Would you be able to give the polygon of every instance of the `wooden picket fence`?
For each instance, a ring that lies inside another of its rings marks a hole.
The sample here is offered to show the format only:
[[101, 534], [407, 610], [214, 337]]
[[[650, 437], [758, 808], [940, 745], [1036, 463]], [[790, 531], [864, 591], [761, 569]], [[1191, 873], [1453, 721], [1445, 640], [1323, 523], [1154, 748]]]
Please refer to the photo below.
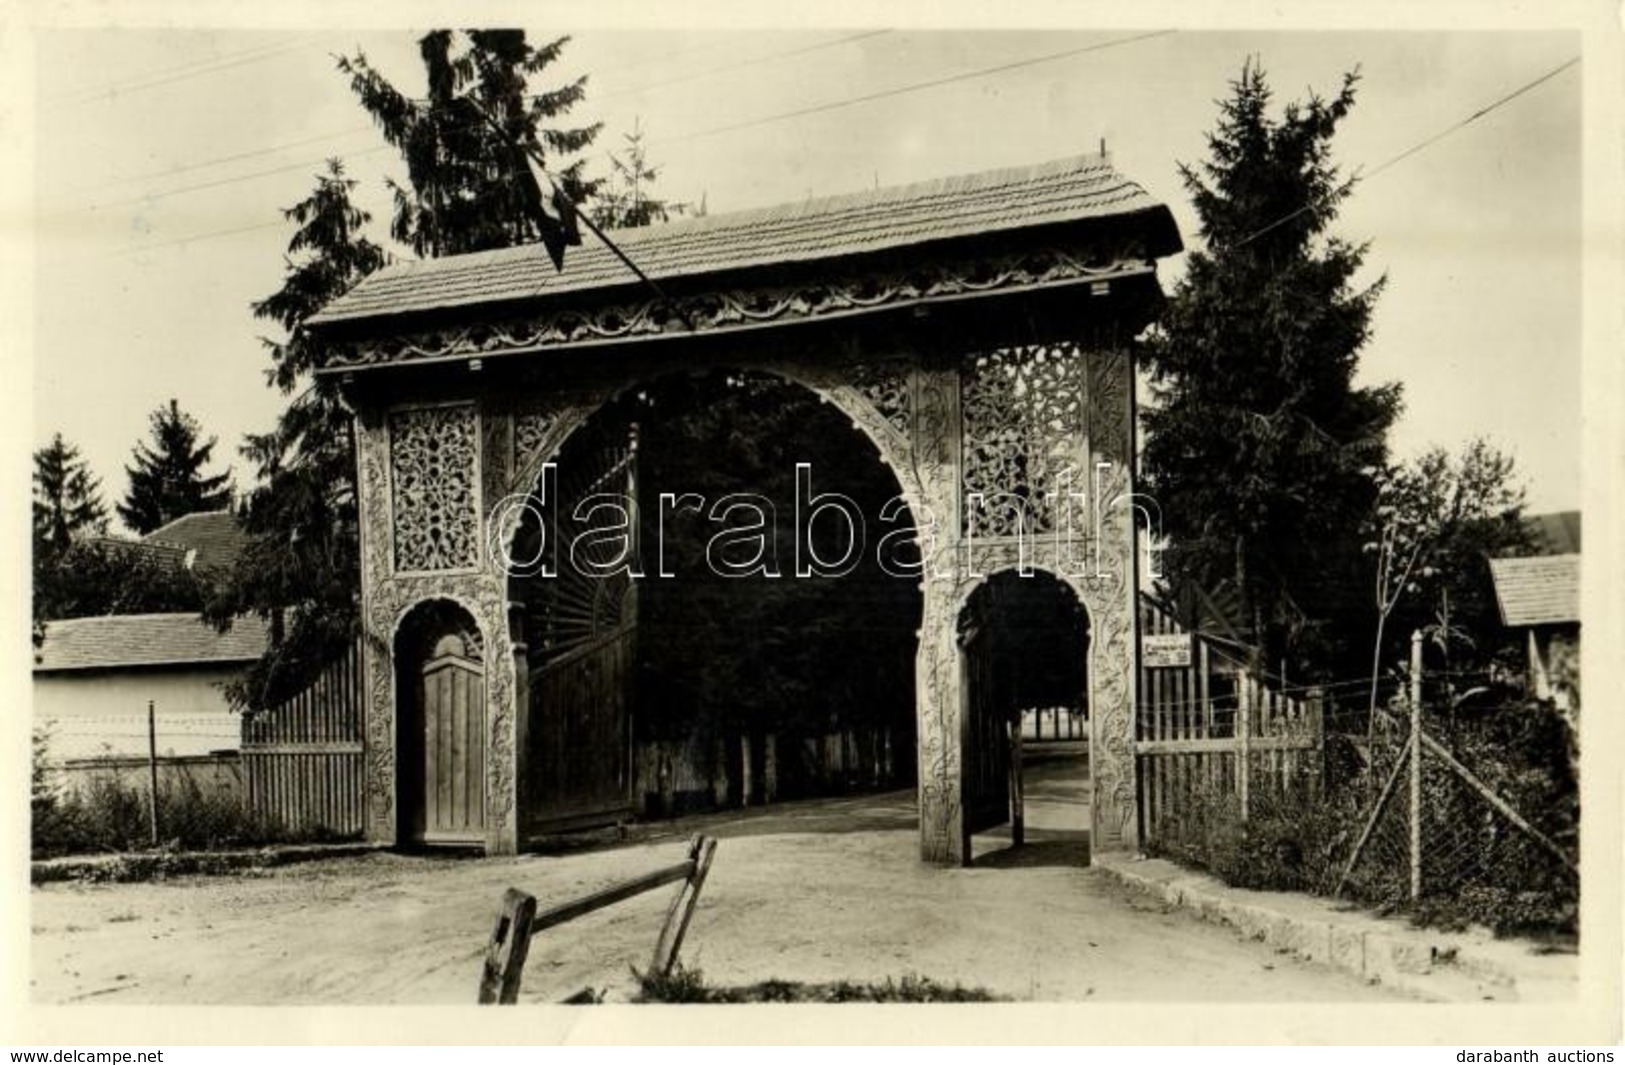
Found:
[[1322, 699], [1317, 691], [1284, 692], [1248, 672], [1238, 653], [1183, 629], [1168, 610], [1151, 597], [1142, 597], [1140, 612], [1142, 648], [1158, 652], [1142, 654], [1135, 748], [1139, 770], [1141, 823], [1148, 841], [1174, 849], [1205, 846], [1204, 833], [1226, 812], [1245, 820], [1263, 804], [1280, 804], [1319, 785], [1324, 734]]
[[339, 838], [359, 836], [363, 830], [363, 755], [362, 732], [363, 678], [359, 642], [329, 666], [307, 688], [274, 708], [243, 716], [241, 751], [245, 798], [251, 813], [293, 835], [318, 835]]

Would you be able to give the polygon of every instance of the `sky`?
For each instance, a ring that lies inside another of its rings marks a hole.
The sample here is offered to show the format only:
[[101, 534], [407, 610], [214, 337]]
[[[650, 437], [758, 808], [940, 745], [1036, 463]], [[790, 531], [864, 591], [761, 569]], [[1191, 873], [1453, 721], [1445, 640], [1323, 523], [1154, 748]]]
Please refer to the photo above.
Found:
[[[1515, 456], [1533, 512], [1577, 508], [1581, 500], [1581, 67], [1574, 66], [1379, 171], [1380, 167], [1582, 54], [1579, 36], [1568, 32], [1400, 32], [906, 31], [854, 24], [846, 28], [736, 32], [579, 30], [540, 84], [588, 75], [587, 99], [568, 119], [604, 123], [587, 168], [600, 175], [637, 123], [667, 199], [705, 202], [711, 213], [1060, 158], [1106, 147], [1118, 169], [1170, 206], [1189, 246], [1198, 236], [1178, 166], [1202, 160], [1220, 99], [1249, 56], [1261, 62], [1280, 102], [1336, 93], [1345, 71], [1361, 71], [1357, 104], [1333, 141], [1337, 164], [1369, 175], [1346, 204], [1333, 232], [1370, 246], [1363, 284], [1387, 276], [1359, 381], [1403, 383], [1406, 409], [1390, 440], [1398, 458], [1483, 435]], [[153, 409], [175, 397], [217, 440], [215, 470], [229, 464], [242, 488], [253, 474], [236, 450], [245, 434], [268, 428], [285, 399], [264, 383], [268, 359], [258, 338], [276, 327], [253, 319], [248, 306], [279, 288], [290, 227], [279, 211], [304, 197], [325, 157], [343, 158], [383, 243], [389, 211], [384, 177], [405, 172], [351, 95], [333, 57], [362, 51], [403, 90], [422, 92], [414, 32], [130, 30], [43, 30], [36, 36], [34, 446], [61, 431], [90, 461], [110, 505], [126, 491], [125, 467]], [[1161, 263], [1165, 288], [1180, 277], [1183, 257]], [[536, 41], [572, 32], [571, 26], [529, 27]]]

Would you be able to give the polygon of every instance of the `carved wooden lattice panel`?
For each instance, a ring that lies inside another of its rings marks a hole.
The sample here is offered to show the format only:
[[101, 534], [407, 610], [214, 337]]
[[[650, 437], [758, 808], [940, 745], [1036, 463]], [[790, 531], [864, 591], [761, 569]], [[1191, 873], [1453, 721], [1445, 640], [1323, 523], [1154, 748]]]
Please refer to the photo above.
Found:
[[1031, 535], [1055, 530], [1059, 521], [1062, 493], [1084, 490], [1088, 474], [1080, 466], [1084, 425], [1084, 354], [1073, 345], [1034, 345], [966, 355], [961, 369], [963, 514], [965, 535], [976, 537]]
[[853, 384], [890, 426], [905, 440], [909, 437], [912, 403], [910, 380], [906, 368], [896, 365], [861, 364], [854, 367], [851, 374]]
[[517, 469], [525, 466], [542, 447], [550, 431], [559, 419], [556, 411], [529, 411], [515, 416], [513, 437], [514, 453], [513, 467]]
[[399, 410], [391, 413], [389, 420], [391, 490], [394, 516], [394, 561], [397, 572], [427, 572], [469, 569], [479, 565], [478, 456], [476, 415], [472, 405]]

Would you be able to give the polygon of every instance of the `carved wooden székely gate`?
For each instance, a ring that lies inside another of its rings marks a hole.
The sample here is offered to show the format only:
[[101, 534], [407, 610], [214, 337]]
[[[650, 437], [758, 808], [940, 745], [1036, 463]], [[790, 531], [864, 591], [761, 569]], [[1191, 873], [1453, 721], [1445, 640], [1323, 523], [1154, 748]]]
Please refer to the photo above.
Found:
[[[1137, 847], [1134, 705], [1136, 700], [1135, 539], [1129, 508], [1134, 450], [1132, 342], [1161, 301], [1155, 261], [1182, 247], [1169, 211], [1100, 156], [1085, 157], [617, 232], [622, 251], [661, 287], [657, 295], [608, 250], [590, 243], [571, 249], [560, 273], [540, 249], [524, 247], [386, 266], [307, 321], [357, 414], [368, 691], [365, 768], [368, 838], [397, 838], [397, 708], [387, 634], [414, 602], [451, 596], [470, 608], [486, 641], [488, 851], [511, 852], [523, 844], [533, 727], [525, 609], [510, 600], [504, 555], [518, 521], [503, 501], [531, 490], [540, 471], [599, 407], [627, 388], [682, 368], [771, 372], [812, 390], [846, 414], [892, 470], [921, 539], [922, 612], [914, 673], [921, 857], [958, 864], [964, 851], [966, 761], [958, 609], [983, 576], [1026, 562], [1067, 578], [1090, 616], [1089, 664], [1091, 846], [1096, 851]], [[1075, 514], [1065, 504], [1076, 492], [1090, 501]]]

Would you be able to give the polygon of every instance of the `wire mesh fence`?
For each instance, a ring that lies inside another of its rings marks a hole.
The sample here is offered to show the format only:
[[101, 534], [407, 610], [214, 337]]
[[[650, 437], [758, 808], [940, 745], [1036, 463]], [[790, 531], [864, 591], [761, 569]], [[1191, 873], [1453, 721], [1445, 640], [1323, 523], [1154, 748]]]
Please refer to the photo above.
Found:
[[1481, 922], [1502, 931], [1573, 928], [1578, 902], [1578, 796], [1565, 722], [1545, 704], [1516, 701], [1482, 708], [1469, 716], [1427, 711], [1401, 719], [1382, 717], [1367, 746], [1368, 759], [1354, 789], [1361, 799], [1359, 830], [1333, 893], [1451, 923]]
[[1499, 932], [1573, 931], [1578, 902], [1578, 798], [1572, 728], [1550, 705], [1507, 694], [1467, 710], [1433, 707], [1413, 716], [1421, 723], [1413, 748], [1411, 716], [1401, 693], [1359, 733], [1327, 733], [1317, 750], [1288, 767], [1279, 751], [1254, 751], [1247, 755], [1249, 786], [1242, 801], [1235, 755], [1209, 763], [1197, 760], [1183, 785], [1145, 803], [1148, 847], [1153, 852], [1203, 867], [1233, 885], [1258, 889], [1295, 890], [1355, 900], [1384, 912], [1405, 912], [1435, 925], [1483, 924]]

